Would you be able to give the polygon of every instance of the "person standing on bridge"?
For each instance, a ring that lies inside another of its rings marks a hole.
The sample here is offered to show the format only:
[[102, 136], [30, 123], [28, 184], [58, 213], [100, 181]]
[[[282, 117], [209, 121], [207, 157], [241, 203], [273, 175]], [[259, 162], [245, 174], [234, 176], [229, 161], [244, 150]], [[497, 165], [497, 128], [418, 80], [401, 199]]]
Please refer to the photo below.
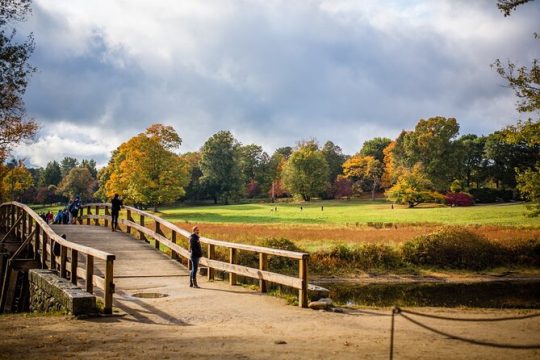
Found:
[[111, 201], [111, 212], [112, 222], [111, 220], [112, 231], [116, 231], [118, 227], [118, 223], [119, 213], [123, 205], [123, 201], [119, 198], [119, 194], [115, 194], [112, 200]]
[[191, 261], [192, 267], [190, 275], [190, 287], [200, 288], [197, 283], [196, 276], [198, 269], [199, 261], [203, 254], [199, 239], [199, 230], [198, 226], [193, 226], [192, 233], [189, 240], [190, 244]]

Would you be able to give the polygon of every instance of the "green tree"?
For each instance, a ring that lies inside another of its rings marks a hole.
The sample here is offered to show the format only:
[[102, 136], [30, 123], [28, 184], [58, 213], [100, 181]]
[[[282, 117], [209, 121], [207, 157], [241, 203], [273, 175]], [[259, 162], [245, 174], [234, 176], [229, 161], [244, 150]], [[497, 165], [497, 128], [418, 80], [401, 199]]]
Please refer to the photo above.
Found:
[[9, 154], [12, 146], [33, 137], [37, 130], [37, 122], [26, 119], [26, 112], [23, 97], [27, 87], [29, 77], [36, 69], [29, 64], [29, 59], [34, 49], [33, 35], [29, 35], [24, 42], [18, 42], [19, 38], [16, 34], [16, 30], [10, 26], [13, 22], [24, 21], [26, 16], [30, 11], [30, 0], [0, 0], [0, 163], [5, 160]]
[[342, 165], [348, 157], [342, 153], [342, 149], [331, 141], [327, 141], [324, 145], [321, 151], [324, 156], [326, 161], [328, 165], [328, 177], [327, 179], [330, 184], [334, 183], [338, 176], [338, 175], [342, 174]]
[[384, 162], [384, 149], [392, 142], [390, 138], [377, 137], [370, 140], [365, 141], [360, 151], [360, 155], [365, 156], [372, 156], [376, 159], [382, 163]]
[[87, 201], [91, 199], [97, 185], [96, 181], [92, 176], [89, 170], [85, 168], [76, 167], [71, 170], [66, 177], [63, 178], [57, 190], [59, 194], [66, 196], [71, 199], [76, 196], [80, 196], [82, 201]]
[[70, 172], [75, 167], [79, 166], [79, 161], [75, 158], [69, 157], [65, 157], [61, 162], [60, 164], [61, 168], [62, 178], [66, 177]]
[[264, 152], [261, 146], [253, 144], [241, 146], [239, 150], [240, 168], [244, 182], [247, 185], [251, 183], [264, 190], [269, 188], [271, 181], [269, 174], [270, 162], [270, 158], [268, 154]]
[[201, 181], [210, 195], [214, 200], [215, 204], [220, 199], [224, 204], [228, 204], [230, 200], [236, 199], [242, 194], [243, 188], [243, 178], [240, 169], [240, 144], [229, 131], [220, 131], [209, 138], [202, 147], [200, 166], [203, 174]]
[[88, 168], [92, 176], [95, 178], [97, 177], [97, 174], [96, 161], [92, 159], [86, 160], [87, 159], [83, 159], [81, 162], [80, 167], [84, 167]]
[[328, 165], [324, 156], [315, 143], [311, 141], [306, 143], [300, 144], [299, 148], [291, 154], [284, 167], [282, 176], [285, 187], [294, 194], [299, 195], [306, 201], [310, 201], [312, 197], [317, 196], [326, 190], [329, 170]]
[[48, 163], [45, 169], [44, 169], [42, 182], [44, 186], [53, 185], [57, 186], [61, 181], [62, 179], [62, 171], [60, 165], [57, 161], [51, 161], [53, 162], [48, 162]]
[[479, 137], [473, 134], [467, 134], [459, 138], [459, 142], [463, 153], [463, 157], [461, 176], [464, 180], [467, 188], [471, 188], [474, 183], [478, 189], [481, 183], [486, 180], [486, 175], [487, 161], [484, 156], [484, 152], [486, 140], [484, 136]]

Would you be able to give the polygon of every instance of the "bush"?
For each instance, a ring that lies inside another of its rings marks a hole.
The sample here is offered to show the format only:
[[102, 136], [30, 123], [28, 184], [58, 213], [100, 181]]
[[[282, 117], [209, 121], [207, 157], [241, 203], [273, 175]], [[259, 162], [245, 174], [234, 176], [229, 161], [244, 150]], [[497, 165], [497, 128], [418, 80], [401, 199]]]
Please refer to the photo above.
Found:
[[456, 192], [452, 192], [447, 194], [446, 193], [445, 200], [446, 204], [452, 206], [470, 206], [474, 205], [474, 200], [472, 196], [470, 194], [462, 192], [454, 193]]
[[417, 237], [405, 243], [402, 248], [402, 254], [404, 261], [408, 262], [415, 265], [434, 266], [444, 268], [469, 269], [478, 270], [498, 265], [497, 247], [485, 238], [470, 231], [465, 229], [454, 227], [445, 227], [440, 230], [430, 234]]

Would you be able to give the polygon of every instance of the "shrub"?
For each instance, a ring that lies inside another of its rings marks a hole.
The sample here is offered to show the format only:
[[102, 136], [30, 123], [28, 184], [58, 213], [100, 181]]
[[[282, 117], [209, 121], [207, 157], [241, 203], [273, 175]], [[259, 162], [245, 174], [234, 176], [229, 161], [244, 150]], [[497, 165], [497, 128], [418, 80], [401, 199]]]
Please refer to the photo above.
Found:
[[462, 192], [454, 193], [456, 192], [451, 192], [447, 194], [446, 193], [445, 200], [446, 204], [452, 206], [470, 206], [474, 205], [474, 200], [472, 196], [470, 194]]
[[498, 249], [495, 245], [482, 236], [465, 229], [454, 227], [445, 227], [440, 230], [430, 234], [417, 237], [405, 243], [402, 248], [402, 254], [404, 261], [408, 262], [415, 265], [423, 265], [440, 267], [445, 268], [468, 269], [478, 270], [498, 265], [496, 253]]

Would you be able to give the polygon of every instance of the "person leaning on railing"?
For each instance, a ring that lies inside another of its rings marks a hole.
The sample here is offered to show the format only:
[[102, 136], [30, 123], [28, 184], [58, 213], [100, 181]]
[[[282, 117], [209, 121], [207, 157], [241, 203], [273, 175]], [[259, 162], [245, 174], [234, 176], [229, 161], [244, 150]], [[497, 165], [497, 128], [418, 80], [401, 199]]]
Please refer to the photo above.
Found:
[[199, 288], [196, 277], [197, 272], [200, 258], [201, 258], [203, 254], [199, 239], [199, 230], [198, 226], [193, 226], [192, 233], [189, 240], [190, 246], [191, 259], [192, 267], [190, 275], [190, 287]]
[[119, 194], [115, 194], [112, 200], [111, 201], [111, 212], [112, 222], [111, 220], [112, 231], [116, 231], [118, 227], [118, 223], [119, 213], [123, 205], [123, 201], [119, 198]]

